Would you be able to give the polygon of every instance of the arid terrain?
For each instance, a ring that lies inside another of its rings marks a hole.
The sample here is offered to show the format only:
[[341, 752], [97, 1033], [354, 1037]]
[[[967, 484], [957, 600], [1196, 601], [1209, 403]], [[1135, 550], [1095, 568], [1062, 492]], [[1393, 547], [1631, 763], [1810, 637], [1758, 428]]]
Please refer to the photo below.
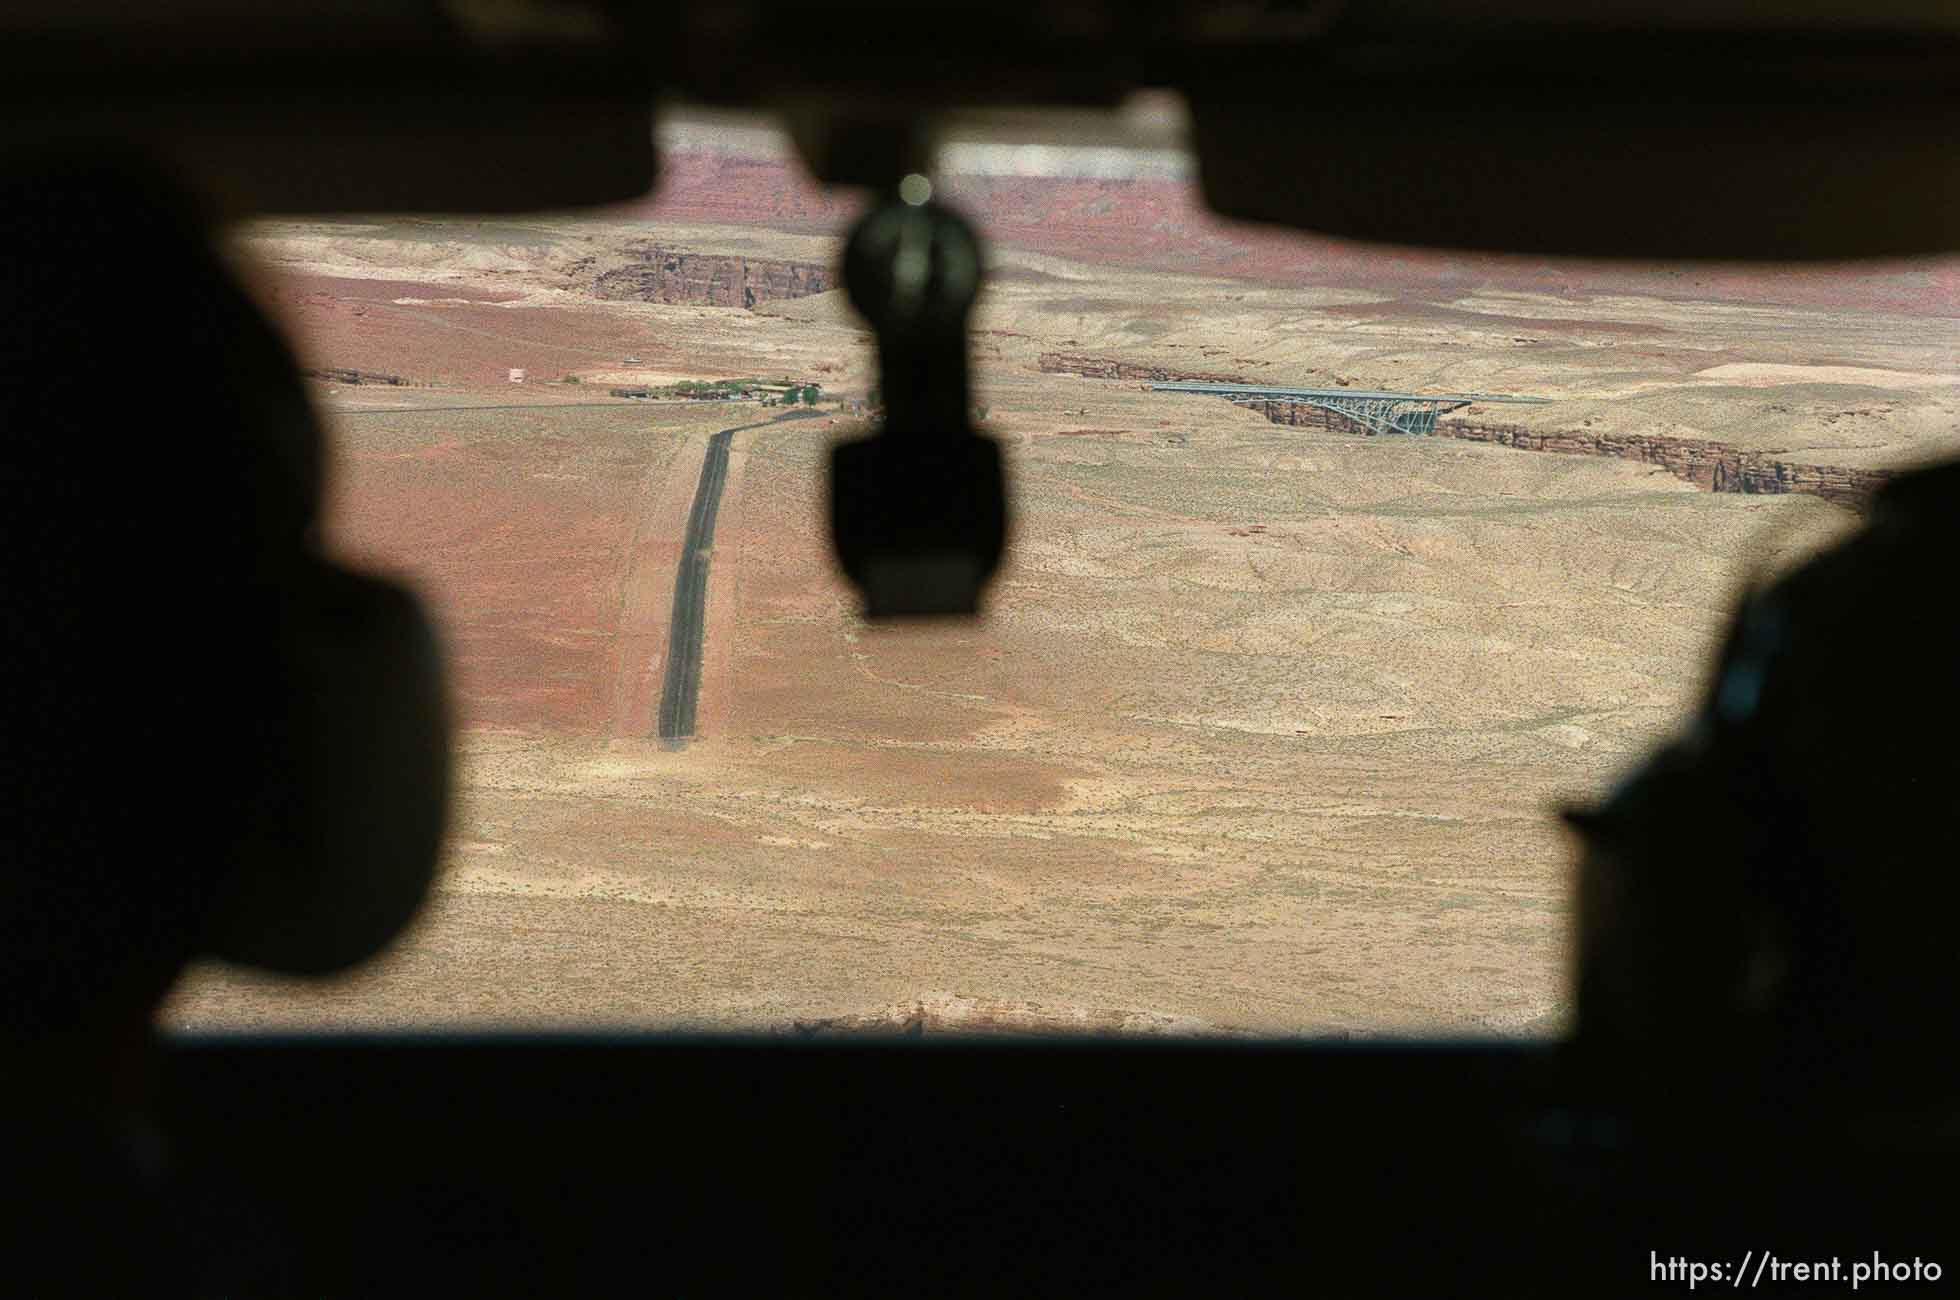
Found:
[[[403, 384], [317, 384], [336, 459], [333, 545], [417, 584], [443, 620], [461, 718], [462, 801], [435, 902], [399, 949], [352, 977], [310, 985], [203, 967], [165, 1012], [170, 1027], [621, 1025], [789, 1030], [940, 1027], [1254, 1033], [1552, 1032], [1564, 1023], [1570, 848], [1552, 812], [1598, 795], [1684, 713], [1737, 589], [1856, 523], [1855, 510], [1810, 496], [1706, 492], [1652, 464], [1278, 424], [1226, 401], [1042, 369], [1053, 351], [1280, 384], [1530, 394], [1552, 403], [1461, 412], [1539, 429], [1703, 439], [1805, 465], [1889, 469], [1960, 451], [1960, 277], [1951, 263], [1819, 271], [1597, 267], [1374, 250], [1218, 223], [1198, 212], [1188, 182], [955, 178], [945, 189], [997, 243], [975, 326], [976, 399], [1006, 451], [1017, 506], [1011, 551], [983, 622], [927, 628], [866, 626], [831, 564], [820, 497], [828, 443], [861, 426], [838, 404], [875, 384], [875, 353], [831, 276], [851, 203], [815, 192], [777, 158], [670, 157], [663, 190], [644, 206], [574, 219], [271, 223], [244, 232], [238, 247], [307, 366], [398, 375]], [[744, 426], [732, 439], [707, 593], [697, 737], [679, 748], [652, 738], [681, 541], [712, 433]], [[750, 375], [821, 382], [826, 418], [776, 422], [755, 405], [614, 399], [609, 387]]]

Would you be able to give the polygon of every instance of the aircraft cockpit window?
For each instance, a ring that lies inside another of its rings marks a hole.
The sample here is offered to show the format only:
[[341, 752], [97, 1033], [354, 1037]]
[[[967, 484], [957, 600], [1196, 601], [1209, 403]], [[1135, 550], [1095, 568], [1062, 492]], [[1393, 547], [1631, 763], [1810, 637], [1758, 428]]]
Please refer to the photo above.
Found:
[[1177, 148], [955, 143], [925, 180], [984, 237], [986, 276], [971, 322], [972, 426], [999, 441], [1015, 505], [1011, 539], [979, 622], [867, 623], [831, 558], [823, 483], [830, 445], [875, 423], [886, 403], [870, 331], [837, 281], [840, 253], [863, 196], [814, 185], [780, 135], [706, 118], [663, 126], [661, 187], [643, 203], [575, 217], [264, 220], [235, 232], [240, 261], [300, 355], [332, 438], [331, 545], [343, 555], [408, 579], [441, 619], [460, 727], [458, 805], [434, 901], [396, 949], [349, 977], [305, 983], [201, 965], [165, 1007], [167, 1029], [622, 1027], [808, 1033], [997, 1031], [1218, 1035], [1555, 1034], [1567, 1027], [1573, 845], [1554, 810], [1597, 797], [1686, 717], [1740, 589], [1847, 533], [1888, 471], [1960, 451], [1960, 263], [1949, 260], [1812, 268], [1614, 264], [1379, 248], [1210, 217]]

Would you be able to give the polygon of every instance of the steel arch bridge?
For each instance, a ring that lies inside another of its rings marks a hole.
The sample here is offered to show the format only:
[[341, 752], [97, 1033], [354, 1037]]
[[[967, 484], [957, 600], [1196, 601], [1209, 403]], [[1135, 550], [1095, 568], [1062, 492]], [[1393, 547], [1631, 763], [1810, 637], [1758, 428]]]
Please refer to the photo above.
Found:
[[1476, 403], [1545, 403], [1552, 399], [1492, 394], [1417, 394], [1343, 388], [1298, 388], [1240, 384], [1177, 381], [1150, 383], [1152, 390], [1217, 395], [1236, 401], [1255, 400], [1312, 406], [1340, 415], [1374, 434], [1433, 435], [1438, 415]]

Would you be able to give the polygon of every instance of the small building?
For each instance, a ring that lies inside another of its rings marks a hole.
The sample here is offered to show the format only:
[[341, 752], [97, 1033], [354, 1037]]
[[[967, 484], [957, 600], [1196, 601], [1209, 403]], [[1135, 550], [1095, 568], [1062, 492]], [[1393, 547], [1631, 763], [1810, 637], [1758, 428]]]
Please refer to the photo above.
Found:
[[522, 368], [512, 368], [508, 370], [509, 382], [514, 383], [521, 383], [525, 382], [526, 371]]

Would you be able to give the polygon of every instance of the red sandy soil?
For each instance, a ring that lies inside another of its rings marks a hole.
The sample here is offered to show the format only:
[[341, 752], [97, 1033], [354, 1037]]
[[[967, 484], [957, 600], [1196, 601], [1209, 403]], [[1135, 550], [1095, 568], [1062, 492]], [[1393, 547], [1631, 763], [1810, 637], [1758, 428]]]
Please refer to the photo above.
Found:
[[[470, 386], [507, 385], [509, 368], [527, 369], [531, 381], [550, 381], [575, 370], [616, 364], [625, 355], [642, 356], [649, 366], [698, 364], [687, 339], [665, 340], [650, 323], [611, 310], [546, 307], [507, 307], [494, 304], [515, 297], [426, 282], [353, 279], [284, 272], [263, 277], [258, 291], [298, 345], [303, 365], [346, 367], [400, 375], [412, 382]], [[473, 301], [432, 306], [394, 303], [396, 298], [467, 298]]]
[[[1195, 181], [951, 176], [942, 185], [943, 196], [967, 213], [991, 241], [1007, 246], [1100, 263], [1153, 267], [1249, 280], [1270, 286], [1353, 285], [1434, 296], [1489, 288], [1586, 297], [1615, 294], [1877, 310], [1935, 316], [1960, 315], [1960, 260], [1946, 259], [1808, 268], [1720, 264], [1656, 268], [1574, 260], [1389, 248], [1216, 218], [1203, 207]], [[654, 196], [629, 212], [653, 220], [761, 226], [790, 232], [842, 234], [863, 206], [861, 193], [826, 193], [797, 164], [696, 149], [668, 151], [662, 158], [662, 182]]]
[[623, 566], [645, 480], [670, 452], [673, 438], [653, 438], [616, 419], [586, 421], [577, 441], [549, 432], [523, 433], [536, 418], [522, 412], [432, 414], [341, 418], [335, 431], [338, 456], [332, 541], [359, 563], [408, 575], [432, 602], [447, 640], [464, 713], [470, 725], [595, 733], [610, 721], [620, 630]]

